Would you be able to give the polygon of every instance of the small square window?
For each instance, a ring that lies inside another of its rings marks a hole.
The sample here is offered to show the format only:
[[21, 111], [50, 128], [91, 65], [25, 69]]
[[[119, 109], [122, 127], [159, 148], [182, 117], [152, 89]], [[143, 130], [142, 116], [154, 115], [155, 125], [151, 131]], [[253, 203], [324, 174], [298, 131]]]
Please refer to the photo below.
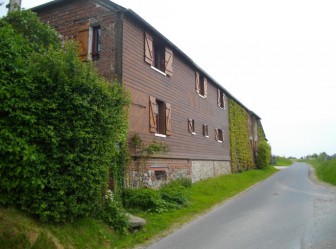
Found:
[[221, 144], [224, 140], [224, 134], [223, 130], [219, 129], [215, 129], [215, 137], [216, 141], [220, 142]]
[[188, 131], [192, 133], [194, 136], [196, 134], [195, 129], [195, 121], [192, 119], [188, 119]]
[[217, 96], [218, 94], [217, 99], [218, 105], [219, 107], [224, 109], [226, 108], [225, 103], [225, 92], [224, 94], [223, 90], [219, 89], [217, 91]]
[[209, 137], [208, 132], [208, 125], [207, 124], [203, 124], [203, 134], [205, 137]]
[[156, 180], [159, 180], [164, 181], [168, 178], [167, 177], [166, 171], [162, 170], [157, 170], [159, 171], [155, 171], [155, 176]]
[[196, 92], [201, 96], [205, 98], [207, 98], [207, 79], [201, 74], [197, 72], [196, 73], [195, 83], [196, 85]]

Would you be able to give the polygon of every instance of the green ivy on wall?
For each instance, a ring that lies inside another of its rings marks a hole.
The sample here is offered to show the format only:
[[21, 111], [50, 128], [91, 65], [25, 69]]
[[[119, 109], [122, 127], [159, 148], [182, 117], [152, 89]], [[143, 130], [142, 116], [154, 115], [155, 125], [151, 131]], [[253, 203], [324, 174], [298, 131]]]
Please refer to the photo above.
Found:
[[249, 136], [250, 138], [248, 123], [248, 114], [245, 109], [232, 99], [229, 99], [229, 122], [230, 132], [231, 154], [231, 168], [232, 172], [236, 172], [243, 171], [251, 169], [255, 167], [251, 150], [250, 149], [250, 141]]

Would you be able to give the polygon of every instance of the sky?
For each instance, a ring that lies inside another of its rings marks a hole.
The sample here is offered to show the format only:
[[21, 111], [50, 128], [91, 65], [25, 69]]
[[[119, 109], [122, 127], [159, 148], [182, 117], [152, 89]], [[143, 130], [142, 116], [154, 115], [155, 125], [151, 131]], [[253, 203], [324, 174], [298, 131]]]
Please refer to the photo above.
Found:
[[[331, 155], [336, 153], [336, 27], [336, 0], [330, 0], [227, 0], [188, 1], [174, 0], [115, 0], [114, 2], [126, 8], [132, 9], [178, 47], [206, 72], [248, 108], [261, 117], [264, 130], [274, 155], [299, 157], [324, 152]], [[49, 1], [43, 0], [22, 0], [22, 7], [27, 9]], [[0, 6], [0, 16], [4, 15], [6, 11], [5, 6], [9, 0], [0, 0], [4, 5]]]

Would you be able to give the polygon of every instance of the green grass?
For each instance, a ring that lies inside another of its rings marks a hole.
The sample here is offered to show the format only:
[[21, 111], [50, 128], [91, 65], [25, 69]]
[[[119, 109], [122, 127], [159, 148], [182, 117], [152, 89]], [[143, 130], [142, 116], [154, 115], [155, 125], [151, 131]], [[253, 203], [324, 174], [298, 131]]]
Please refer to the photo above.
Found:
[[316, 170], [316, 174], [319, 179], [323, 181], [331, 184], [336, 186], [336, 159], [329, 160], [325, 161], [324, 160], [314, 159], [314, 160], [307, 161], [314, 166]]
[[115, 233], [108, 227], [93, 219], [87, 218], [79, 220], [74, 223], [69, 223], [61, 225], [46, 224], [42, 224], [13, 209], [5, 208], [0, 208], [0, 242], [1, 248], [42, 248], [46, 249], [51, 248], [62, 248], [61, 245], [65, 248], [77, 249], [88, 248], [100, 248], [104, 249], [111, 248], [131, 248], [137, 245], [148, 242], [151, 239], [162, 236], [169, 230], [178, 227], [209, 210], [210, 208], [239, 193], [276, 172], [275, 168], [271, 167], [265, 170], [254, 170], [237, 174], [226, 175], [198, 182], [192, 185], [191, 190], [191, 194], [190, 205], [183, 209], [171, 211], [163, 214], [139, 212], [133, 214], [147, 219], [147, 224], [142, 230], [132, 234], [119, 235]]
[[277, 156], [276, 158], [276, 162], [275, 166], [289, 166], [293, 164], [293, 161], [284, 157], [281, 157]]

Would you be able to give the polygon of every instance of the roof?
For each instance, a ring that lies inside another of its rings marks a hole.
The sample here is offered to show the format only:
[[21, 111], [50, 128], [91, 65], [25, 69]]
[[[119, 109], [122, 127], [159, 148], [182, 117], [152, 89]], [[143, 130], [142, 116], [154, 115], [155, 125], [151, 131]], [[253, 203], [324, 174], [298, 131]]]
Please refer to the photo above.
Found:
[[[176, 52], [182, 56], [188, 63], [192, 65], [207, 78], [213, 82], [216, 86], [224, 91], [228, 96], [234, 100], [245, 109], [246, 109], [248, 113], [255, 116], [259, 119], [261, 119], [259, 116], [250, 110], [236, 98], [227, 90], [219, 83], [200, 67], [188, 56], [173, 43], [162, 34], [146, 21], [135, 12], [131, 9], [127, 9], [115, 3], [108, 0], [96, 0], [105, 6], [124, 13], [127, 16], [133, 19], [137, 22], [142, 24], [144, 26], [149, 30], [159, 37], [166, 43]], [[30, 10], [35, 11], [36, 12], [56, 6], [65, 2], [69, 2], [77, 0], [54, 0], [35, 7]]]

